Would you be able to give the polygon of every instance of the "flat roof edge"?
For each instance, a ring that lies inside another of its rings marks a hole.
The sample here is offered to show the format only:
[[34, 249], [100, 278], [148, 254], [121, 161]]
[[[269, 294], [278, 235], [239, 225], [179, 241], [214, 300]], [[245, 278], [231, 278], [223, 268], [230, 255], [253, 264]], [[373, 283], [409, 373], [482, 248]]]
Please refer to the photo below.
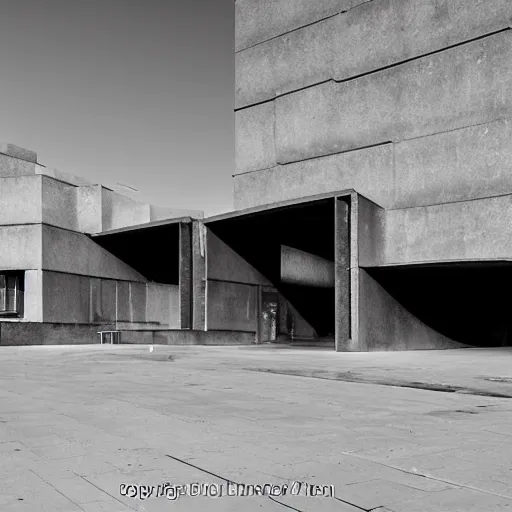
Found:
[[90, 234], [91, 237], [96, 238], [100, 237], [105, 236], [136, 231], [142, 231], [148, 229], [159, 227], [163, 227], [167, 225], [172, 225], [180, 223], [192, 223], [192, 217], [177, 217], [179, 218], [174, 218], [162, 220], [119, 228], [114, 229]]
[[338, 197], [346, 197], [351, 195], [357, 193], [354, 189], [346, 189], [338, 191], [325, 193], [308, 196], [271, 203], [256, 206], [244, 209], [236, 210], [229, 212], [208, 217], [203, 220], [204, 224], [249, 215], [255, 214], [267, 211], [321, 200]]

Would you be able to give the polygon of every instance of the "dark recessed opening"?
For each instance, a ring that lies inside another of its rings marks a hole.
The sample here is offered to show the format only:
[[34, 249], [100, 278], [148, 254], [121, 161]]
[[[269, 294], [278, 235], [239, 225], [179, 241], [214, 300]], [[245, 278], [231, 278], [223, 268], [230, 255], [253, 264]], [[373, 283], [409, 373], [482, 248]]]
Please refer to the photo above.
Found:
[[508, 293], [512, 285], [512, 264], [505, 262], [480, 262], [476, 263], [440, 264], [420, 267], [416, 266], [366, 269], [369, 274], [409, 311], [429, 326], [455, 341], [476, 346], [512, 346], [512, 303]]

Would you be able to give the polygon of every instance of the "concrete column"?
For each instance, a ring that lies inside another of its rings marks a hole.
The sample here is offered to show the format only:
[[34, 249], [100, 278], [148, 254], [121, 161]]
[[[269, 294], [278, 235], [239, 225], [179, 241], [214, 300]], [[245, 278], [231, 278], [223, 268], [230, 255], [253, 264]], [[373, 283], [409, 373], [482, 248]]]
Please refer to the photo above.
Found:
[[336, 351], [344, 351], [348, 349], [350, 337], [350, 243], [350, 232], [349, 205], [343, 199], [335, 198], [335, 232], [334, 236], [335, 250], [335, 345]]
[[205, 319], [206, 283], [206, 228], [202, 222], [196, 221], [192, 223], [192, 328], [195, 330], [206, 330]]
[[180, 223], [180, 245], [179, 282], [180, 304], [180, 319], [181, 329], [190, 329], [192, 326], [192, 232], [191, 223]]

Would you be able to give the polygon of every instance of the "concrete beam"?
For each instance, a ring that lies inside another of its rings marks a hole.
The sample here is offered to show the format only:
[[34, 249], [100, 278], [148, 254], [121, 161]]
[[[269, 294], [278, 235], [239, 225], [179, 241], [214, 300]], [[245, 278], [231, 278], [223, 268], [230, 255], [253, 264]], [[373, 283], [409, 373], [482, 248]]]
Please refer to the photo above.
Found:
[[344, 200], [339, 198], [335, 198], [335, 231], [334, 235], [335, 249], [335, 351], [345, 351], [350, 349], [351, 328], [350, 281], [350, 211], [348, 203]]
[[354, 189], [384, 207], [392, 207], [394, 198], [394, 163], [393, 146], [389, 144], [370, 148], [274, 167], [270, 169], [234, 176], [234, 202], [236, 210], [298, 198], [309, 195], [325, 193], [337, 190]]
[[180, 223], [180, 228], [179, 281], [180, 303], [180, 315], [181, 329], [190, 329], [192, 326], [192, 236], [190, 224]]

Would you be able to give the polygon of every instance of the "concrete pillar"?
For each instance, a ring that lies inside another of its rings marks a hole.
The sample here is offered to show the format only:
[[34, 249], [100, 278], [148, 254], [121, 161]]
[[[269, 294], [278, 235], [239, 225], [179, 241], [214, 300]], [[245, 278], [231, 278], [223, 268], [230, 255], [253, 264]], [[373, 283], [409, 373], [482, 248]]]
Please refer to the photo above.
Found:
[[192, 232], [191, 223], [180, 223], [180, 233], [179, 278], [180, 308], [180, 321], [181, 329], [190, 329], [192, 326]]
[[195, 220], [192, 224], [192, 328], [195, 330], [206, 330], [205, 317], [206, 285], [206, 229], [203, 223]]
[[344, 351], [348, 349], [350, 337], [350, 310], [350, 232], [349, 205], [343, 199], [335, 198], [335, 232], [334, 236], [335, 250], [335, 345], [336, 351]]

